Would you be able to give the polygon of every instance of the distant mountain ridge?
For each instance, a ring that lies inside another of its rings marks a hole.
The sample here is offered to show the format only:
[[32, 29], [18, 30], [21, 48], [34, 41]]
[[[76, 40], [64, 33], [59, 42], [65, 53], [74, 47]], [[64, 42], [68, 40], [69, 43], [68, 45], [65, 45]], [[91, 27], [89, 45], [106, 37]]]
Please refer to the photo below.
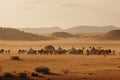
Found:
[[64, 31], [62, 28], [58, 27], [52, 27], [48, 28], [50, 27], [47, 27], [43, 28], [18, 28], [19, 30], [32, 33], [39, 34], [46, 34], [55, 32], [59, 32]]
[[39, 34], [50, 34], [56, 32], [61, 32], [65, 31], [63, 32], [75, 33], [88, 32], [108, 32], [112, 30], [116, 30], [120, 29], [120, 28], [119, 28], [115, 26], [105, 26], [101, 27], [97, 26], [76, 26], [78, 27], [74, 27], [67, 29], [63, 29], [59, 27], [52, 27], [48, 28], [50, 27], [46, 28], [48, 27], [44, 28], [18, 28], [19, 30], [32, 33]]
[[120, 29], [120, 28], [113, 26], [106, 26], [102, 27], [94, 26], [76, 26], [78, 27], [73, 27], [66, 30], [65, 31], [67, 32], [74, 33], [87, 32], [108, 32], [112, 30], [115, 30]]

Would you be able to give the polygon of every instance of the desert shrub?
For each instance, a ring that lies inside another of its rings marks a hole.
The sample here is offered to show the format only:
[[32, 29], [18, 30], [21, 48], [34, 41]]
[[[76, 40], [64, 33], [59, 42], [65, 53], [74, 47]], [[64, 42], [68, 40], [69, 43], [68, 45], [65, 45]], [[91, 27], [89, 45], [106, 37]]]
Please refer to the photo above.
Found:
[[18, 73], [18, 77], [22, 79], [27, 78], [27, 74], [25, 73]]
[[65, 69], [61, 71], [65, 74], [68, 74], [69, 72], [69, 70]]
[[13, 71], [13, 73], [16, 73], [16, 71]]
[[88, 75], [93, 75], [93, 73], [88, 73]]
[[38, 73], [32, 72], [31, 75], [33, 77], [39, 77]]
[[50, 69], [46, 67], [42, 66], [35, 68], [35, 71], [39, 73], [45, 74], [49, 74], [50, 73]]
[[11, 74], [13, 73], [4, 73], [1, 77], [0, 75], [0, 80], [34, 80], [31, 78], [27, 77], [27, 74], [23, 73], [19, 73], [16, 75]]
[[15, 76], [11, 73], [5, 73], [4, 72], [3, 77], [7, 78], [11, 78]]
[[12, 56], [11, 59], [14, 60], [21, 60], [19, 56]]

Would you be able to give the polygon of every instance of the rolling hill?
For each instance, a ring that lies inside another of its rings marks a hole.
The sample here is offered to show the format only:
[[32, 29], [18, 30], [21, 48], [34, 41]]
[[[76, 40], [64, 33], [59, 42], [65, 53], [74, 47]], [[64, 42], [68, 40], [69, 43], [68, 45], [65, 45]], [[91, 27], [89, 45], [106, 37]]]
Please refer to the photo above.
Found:
[[15, 29], [11, 28], [0, 28], [0, 40], [23, 40], [32, 41], [45, 40], [49, 40], [53, 39], [53, 38], [42, 36], [37, 35], [32, 33], [26, 33], [26, 32]]
[[113, 30], [111, 31], [106, 34], [105, 33], [104, 39], [116, 40], [120, 40], [120, 36], [119, 33], [120, 35], [120, 30]]
[[51, 34], [53, 37], [64, 38], [68, 38], [75, 37], [71, 34], [66, 32], [55, 32]]

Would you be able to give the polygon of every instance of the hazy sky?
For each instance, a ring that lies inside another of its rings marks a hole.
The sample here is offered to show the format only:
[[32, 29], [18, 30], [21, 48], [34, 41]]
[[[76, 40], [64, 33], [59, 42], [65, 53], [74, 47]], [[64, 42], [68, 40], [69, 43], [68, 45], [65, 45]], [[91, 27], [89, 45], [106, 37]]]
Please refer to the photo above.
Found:
[[11, 27], [48, 27], [59, 26], [63, 28], [66, 28], [74, 26], [85, 25], [96, 25], [100, 26], [113, 25], [120, 26], [120, 0], [0, 0], [0, 26]]

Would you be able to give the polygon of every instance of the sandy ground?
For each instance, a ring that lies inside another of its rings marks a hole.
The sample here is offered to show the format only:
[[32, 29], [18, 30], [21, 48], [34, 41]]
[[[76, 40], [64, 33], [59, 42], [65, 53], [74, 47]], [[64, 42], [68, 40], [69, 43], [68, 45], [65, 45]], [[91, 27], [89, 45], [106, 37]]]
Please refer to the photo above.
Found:
[[[77, 47], [75, 48], [80, 48], [84, 46], [86, 47], [93, 46], [101, 46], [105, 48], [109, 48], [117, 50], [119, 53], [120, 41], [108, 41], [96, 40], [96, 41], [91, 39], [90, 41], [84, 39], [80, 40], [76, 39], [64, 39], [66, 40], [52, 41], [31, 41], [33, 42], [25, 41], [0, 41], [0, 48], [9, 49], [13, 50], [11, 54], [0, 54], [0, 66], [2, 67], [1, 71], [2, 69], [1, 73], [8, 72], [14, 73], [12, 72], [14, 71], [18, 73], [21, 72], [34, 72], [34, 69], [39, 66], [45, 66], [49, 68], [50, 68], [51, 72], [58, 74], [59, 75], [42, 75], [46, 77], [42, 78], [35, 78], [38, 80], [47, 80], [47, 78], [50, 78], [50, 80], [120, 80], [120, 56], [118, 55], [113, 55], [107, 56], [105, 57], [101, 55], [102, 56], [92, 55], [93, 56], [79, 55], [19, 55], [16, 53], [17, 49], [27, 49], [31, 47], [38, 49], [50, 44], [54, 45], [56, 48], [60, 45], [64, 48], [70, 48], [73, 46]], [[14, 61], [9, 58], [12, 56], [13, 56], [15, 55], [19, 56], [22, 60], [23, 61]], [[63, 70], [68, 70], [68, 74], [64, 74]]]
[[[24, 71], [30, 72], [34, 72], [34, 69], [39, 66], [45, 66], [51, 69], [51, 73], [52, 72], [60, 75], [45, 75], [45, 78], [41, 78], [37, 80], [43, 80], [47, 78], [51, 78], [53, 80], [62, 80], [60, 79], [67, 80], [120, 80], [120, 56], [106, 56], [108, 57], [100, 56], [89, 56], [81, 55], [83, 56], [73, 55], [24, 55], [18, 56], [23, 60], [21, 61], [14, 61], [9, 58], [14, 55], [0, 55], [0, 64], [2, 68], [2, 72], [12, 72], [14, 71], [18, 73], [21, 72], [26, 72]], [[68, 74], [64, 74], [63, 71], [63, 70], [67, 70], [69, 71]]]
[[88, 38], [84, 38], [82, 39], [62, 39], [58, 40], [44, 41], [0, 41], [0, 48], [9, 49], [15, 50], [16, 49], [27, 49], [31, 48], [31, 47], [35, 49], [39, 49], [45, 47], [47, 45], [53, 45], [57, 48], [60, 46], [67, 49], [71, 48], [73, 46], [76, 48], [80, 48], [85, 47], [87, 48], [91, 46], [96, 46], [94, 47], [102, 46], [104, 48], [108, 48], [115, 49], [119, 50], [120, 48], [119, 49], [120, 43], [120, 41], [105, 40], [99, 40]]

